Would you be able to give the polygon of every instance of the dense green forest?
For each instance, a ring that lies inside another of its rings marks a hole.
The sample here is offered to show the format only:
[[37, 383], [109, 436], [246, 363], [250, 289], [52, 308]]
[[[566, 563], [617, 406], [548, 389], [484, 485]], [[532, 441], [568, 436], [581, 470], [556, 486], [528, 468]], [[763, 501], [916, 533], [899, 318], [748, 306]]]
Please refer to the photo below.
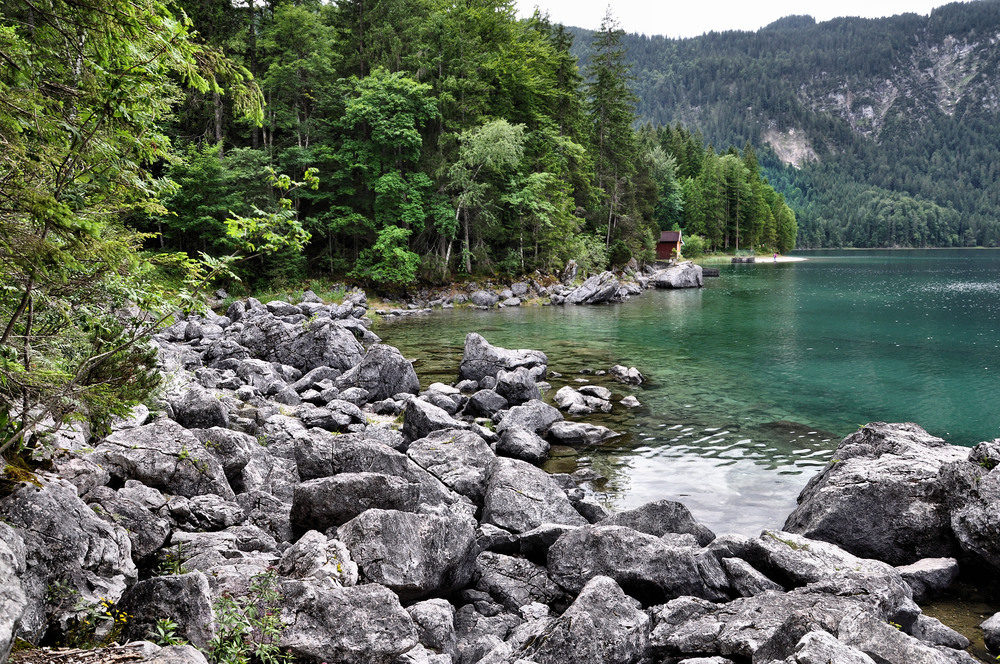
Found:
[[[288, 249], [268, 259], [256, 259], [248, 274], [265, 279], [295, 279], [309, 273], [346, 275], [362, 282], [387, 285], [449, 280], [462, 274], [552, 272], [574, 258], [588, 271], [651, 257], [657, 230], [677, 226], [705, 234], [708, 248], [725, 248], [742, 243], [786, 250], [794, 243], [793, 218], [783, 201], [761, 182], [754, 161], [699, 149], [682, 179], [674, 173], [678, 159], [656, 131], [637, 132], [631, 71], [625, 60], [622, 34], [609, 14], [602, 30], [587, 39], [589, 65], [581, 72], [570, 50], [573, 37], [541, 16], [517, 21], [512, 2], [479, 1], [458, 6], [436, 0], [232, 3], [227, 0], [179, 0], [171, 13], [203, 53], [235, 69], [212, 88], [179, 85], [159, 102], [170, 106], [157, 124], [165, 150], [143, 165], [160, 186], [154, 199], [163, 209], [132, 211], [126, 224], [155, 236], [146, 245], [159, 250], [218, 255], [232, 251], [225, 220], [275, 207], [268, 171], [298, 177], [308, 168], [315, 168], [319, 186], [295, 191], [292, 208], [312, 238], [304, 251]], [[4, 2], [3, 24], [31, 50], [33, 29], [49, 14], [36, 3]], [[257, 86], [263, 102], [263, 118], [248, 118], [225, 85], [232, 82]], [[52, 2], [52, 14], [72, 25], [75, 5]], [[683, 180], [698, 176], [698, 186], [684, 185]]]
[[[842, 18], [820, 23], [807, 16], [788, 17], [756, 32], [713, 32], [698, 38], [681, 40], [632, 34], [622, 40], [636, 78], [637, 112], [642, 120], [662, 126], [680, 122], [701, 132], [715, 147], [754, 145], [765, 176], [797, 212], [799, 247], [996, 246], [1000, 243], [1000, 95], [1000, 53], [996, 36], [1000, 30], [1000, 1], [980, 0], [943, 6], [926, 16], [910, 14], [881, 19]], [[572, 30], [577, 39], [573, 51], [587, 66], [586, 31]]]
[[[131, 220], [139, 228], [157, 233], [163, 249], [220, 252], [228, 250], [224, 224], [231, 210], [244, 215], [268, 202], [268, 188], [259, 175], [266, 168], [293, 175], [310, 166], [318, 169], [319, 188], [298, 193], [294, 206], [312, 238], [306, 252], [288, 252], [265, 263], [256, 274], [281, 279], [319, 272], [346, 275], [365, 282], [385, 285], [448, 280], [464, 274], [552, 272], [574, 258], [588, 271], [651, 257], [657, 230], [678, 225], [704, 232], [709, 249], [735, 245], [739, 220], [749, 230], [744, 243], [788, 250], [794, 244], [793, 215], [753, 169], [748, 172], [723, 171], [703, 146], [689, 177], [700, 175], [702, 156], [710, 158], [687, 224], [672, 152], [657, 133], [637, 134], [632, 75], [622, 45], [623, 34], [609, 14], [602, 29], [586, 39], [589, 66], [581, 72], [570, 50], [573, 37], [541, 16], [517, 21], [512, 2], [481, 1], [456, 5], [435, 0], [360, 0], [330, 4], [311, 2], [230, 3], [226, 0], [182, 0], [178, 4], [203, 42], [253, 73], [267, 102], [261, 127], [239, 121], [225, 95], [189, 90], [167, 129], [184, 159], [165, 166], [164, 173], [181, 188], [162, 200], [169, 214]], [[729, 206], [717, 199], [744, 196], [751, 204]]]

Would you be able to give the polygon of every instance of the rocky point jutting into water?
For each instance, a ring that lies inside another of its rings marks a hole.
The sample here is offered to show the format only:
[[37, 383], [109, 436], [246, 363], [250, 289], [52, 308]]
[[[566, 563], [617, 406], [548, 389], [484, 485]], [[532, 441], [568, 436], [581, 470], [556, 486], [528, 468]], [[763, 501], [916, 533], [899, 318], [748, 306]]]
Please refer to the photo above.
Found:
[[[158, 621], [169, 618], [188, 645], [161, 648], [145, 642], [128, 649], [134, 661], [200, 663], [222, 629], [220, 599], [246, 596], [255, 580], [270, 575], [280, 596], [281, 646], [302, 662], [393, 664], [691, 663], [838, 662], [907, 664], [972, 662], [966, 638], [922, 612], [917, 603], [946, 589], [962, 567], [1000, 569], [1000, 443], [983, 443], [971, 450], [948, 445], [912, 424], [870, 424], [844, 439], [827, 468], [809, 483], [782, 531], [764, 531], [758, 538], [716, 534], [696, 521], [682, 504], [665, 499], [612, 515], [587, 495], [585, 475], [551, 475], [538, 468], [554, 445], [591, 445], [617, 434], [605, 428], [568, 418], [636, 405], [643, 376], [635, 368], [617, 367], [612, 373], [632, 394], [620, 401], [600, 385], [561, 388], [553, 397], [558, 408], [542, 400], [550, 368], [544, 351], [496, 348], [479, 334], [469, 334], [454, 385], [435, 383], [422, 392], [411, 362], [369, 330], [365, 295], [354, 290], [342, 304], [237, 301], [225, 315], [181, 320], [156, 337], [167, 385], [154, 412], [140, 406], [104, 439], [79, 431], [56, 433], [52, 470], [0, 497], [0, 662], [6, 659], [16, 637], [30, 644], [58, 644], [79, 629], [89, 606], [112, 605], [127, 615], [120, 641], [153, 639]], [[983, 623], [989, 647], [1000, 647], [1000, 616]]]

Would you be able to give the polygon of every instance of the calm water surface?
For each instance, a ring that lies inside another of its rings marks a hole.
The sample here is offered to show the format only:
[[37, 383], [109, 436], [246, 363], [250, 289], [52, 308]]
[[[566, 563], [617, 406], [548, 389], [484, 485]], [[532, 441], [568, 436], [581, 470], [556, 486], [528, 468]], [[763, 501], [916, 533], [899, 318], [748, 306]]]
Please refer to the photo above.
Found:
[[[953, 443], [967, 445], [1000, 436], [1000, 391], [996, 390], [1000, 358], [1000, 250], [804, 252], [807, 262], [724, 266], [720, 279], [707, 279], [705, 289], [648, 292], [623, 304], [593, 307], [523, 307], [488, 312], [460, 309], [383, 325], [377, 330], [384, 340], [419, 360], [415, 366], [423, 384], [455, 381], [466, 333], [476, 330], [497, 346], [539, 349], [549, 354], [550, 369], [561, 373], [547, 399], [561, 386], [585, 380], [610, 386], [619, 398], [634, 393], [645, 406], [634, 412], [617, 411], [600, 421], [624, 435], [599, 447], [555, 450], [547, 468], [556, 472], [591, 466], [607, 479], [590, 486], [599, 500], [619, 510], [663, 497], [683, 501], [697, 518], [717, 531], [756, 535], [764, 527], [780, 527], [805, 482], [828, 461], [840, 438], [869, 421], [912, 421]], [[627, 388], [579, 371], [606, 368], [615, 363], [638, 367], [650, 381], [639, 388]]]

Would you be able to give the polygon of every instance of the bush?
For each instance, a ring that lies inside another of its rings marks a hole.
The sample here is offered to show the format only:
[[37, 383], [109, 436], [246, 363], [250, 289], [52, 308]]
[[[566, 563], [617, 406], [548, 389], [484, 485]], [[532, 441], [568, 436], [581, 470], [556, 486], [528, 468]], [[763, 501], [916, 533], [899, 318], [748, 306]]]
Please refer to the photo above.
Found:
[[684, 238], [684, 243], [682, 247], [682, 255], [687, 258], [691, 259], [700, 257], [704, 254], [707, 244], [706, 239], [698, 235], [691, 235]]

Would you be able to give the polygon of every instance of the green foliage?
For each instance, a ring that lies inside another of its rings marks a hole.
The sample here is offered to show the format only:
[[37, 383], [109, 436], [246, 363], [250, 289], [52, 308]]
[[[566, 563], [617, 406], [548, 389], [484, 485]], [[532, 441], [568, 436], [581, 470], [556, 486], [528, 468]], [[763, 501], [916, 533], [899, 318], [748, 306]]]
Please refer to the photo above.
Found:
[[701, 256], [705, 253], [706, 245], [706, 240], [700, 235], [692, 234], [694, 235], [684, 235], [683, 240], [682, 253], [685, 258], [693, 259]]
[[291, 656], [281, 651], [279, 645], [282, 629], [280, 617], [280, 606], [281, 596], [278, 590], [277, 574], [270, 570], [252, 578], [250, 588], [245, 596], [236, 598], [225, 592], [213, 605], [217, 626], [216, 632], [209, 645], [208, 652], [209, 660], [214, 664], [276, 664], [292, 661]]
[[149, 635], [149, 640], [161, 647], [187, 645], [186, 641], [178, 636], [177, 633], [179, 626], [176, 622], [169, 618], [159, 618]]
[[220, 96], [228, 84], [237, 113], [254, 122], [262, 120], [260, 92], [245, 69], [191, 39], [190, 25], [153, 0], [111, 0], [74, 2], [45, 0], [37, 3], [0, 3], [0, 172], [0, 402], [4, 403], [0, 453], [37, 444], [30, 436], [41, 422], [51, 431], [73, 418], [90, 418], [100, 434], [111, 416], [122, 414], [156, 385], [155, 356], [144, 344], [168, 308], [139, 255], [140, 244], [150, 238], [122, 225], [125, 213], [163, 214], [158, 197], [173, 188], [155, 176], [152, 165], [171, 159], [170, 141], [161, 127], [177, 98], [177, 83]]

